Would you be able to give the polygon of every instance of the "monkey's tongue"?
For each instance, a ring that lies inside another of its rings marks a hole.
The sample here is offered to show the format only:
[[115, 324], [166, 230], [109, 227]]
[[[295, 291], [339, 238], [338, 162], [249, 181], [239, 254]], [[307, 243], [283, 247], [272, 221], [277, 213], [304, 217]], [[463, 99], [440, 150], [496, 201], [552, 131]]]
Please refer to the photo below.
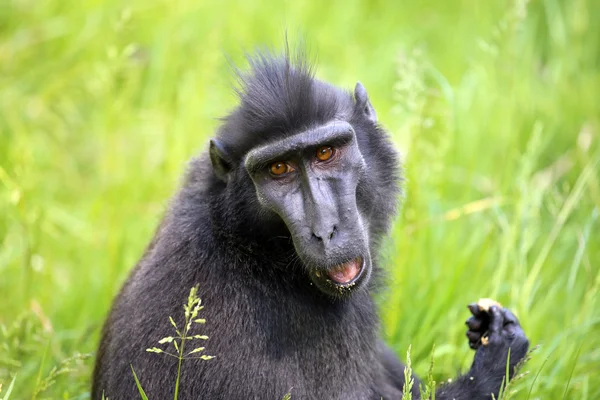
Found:
[[336, 283], [341, 284], [346, 284], [350, 282], [356, 278], [360, 272], [361, 268], [361, 260], [362, 259], [358, 258], [343, 264], [339, 265], [328, 271], [328, 275], [331, 280]]

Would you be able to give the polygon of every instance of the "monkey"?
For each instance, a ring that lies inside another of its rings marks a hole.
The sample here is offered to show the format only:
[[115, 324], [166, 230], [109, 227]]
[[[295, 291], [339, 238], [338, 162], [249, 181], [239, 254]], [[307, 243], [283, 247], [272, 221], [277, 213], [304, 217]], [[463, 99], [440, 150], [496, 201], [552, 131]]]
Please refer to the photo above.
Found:
[[[178, 360], [144, 351], [170, 330], [169, 315], [177, 320], [185, 293], [196, 284], [204, 306], [202, 333], [210, 338], [203, 343], [213, 360], [185, 360], [181, 369], [179, 399], [280, 399], [289, 393], [292, 399], [365, 400], [400, 399], [404, 385], [404, 366], [379, 336], [379, 321], [373, 295], [383, 277], [379, 249], [398, 210], [402, 186], [401, 160], [385, 128], [380, 124], [364, 85], [357, 83], [352, 93], [315, 78], [312, 65], [302, 53], [259, 51], [248, 57], [249, 71], [238, 72], [237, 95], [240, 103], [222, 120], [206, 151], [191, 160], [178, 193], [174, 196], [148, 248], [118, 294], [103, 328], [92, 381], [92, 398], [131, 399], [140, 398], [131, 370], [132, 366], [150, 399], [172, 398]], [[498, 394], [508, 366], [512, 375], [519, 360], [525, 356], [529, 343], [514, 313], [495, 304], [486, 312], [471, 305], [467, 336], [476, 356], [469, 371], [436, 391], [436, 399], [490, 399]], [[419, 398], [418, 379], [413, 387], [413, 398]]]

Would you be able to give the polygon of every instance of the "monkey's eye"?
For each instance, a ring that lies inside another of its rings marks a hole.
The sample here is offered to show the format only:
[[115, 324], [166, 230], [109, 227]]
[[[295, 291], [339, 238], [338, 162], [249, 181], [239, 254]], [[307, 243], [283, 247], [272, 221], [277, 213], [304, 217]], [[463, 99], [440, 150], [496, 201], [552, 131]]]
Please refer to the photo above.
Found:
[[316, 155], [317, 159], [321, 161], [325, 161], [329, 160], [333, 156], [334, 152], [333, 148], [329, 146], [321, 146], [317, 151]]
[[269, 168], [270, 173], [275, 176], [280, 176], [290, 172], [294, 171], [294, 168], [290, 165], [289, 164], [284, 162], [279, 161], [271, 164]]

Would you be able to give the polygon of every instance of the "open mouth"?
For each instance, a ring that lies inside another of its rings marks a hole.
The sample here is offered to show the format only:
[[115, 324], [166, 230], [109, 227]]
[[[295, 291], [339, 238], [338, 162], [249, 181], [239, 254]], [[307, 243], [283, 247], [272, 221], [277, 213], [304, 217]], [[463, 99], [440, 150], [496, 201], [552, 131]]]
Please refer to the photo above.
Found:
[[363, 264], [363, 260], [360, 257], [345, 263], [338, 265], [327, 271], [327, 275], [330, 280], [336, 285], [345, 286], [350, 285], [357, 280], [361, 273]]
[[344, 289], [352, 287], [359, 281], [363, 274], [364, 268], [364, 260], [361, 256], [356, 258], [333, 267], [326, 271], [322, 271], [318, 270], [313, 272], [314, 276], [319, 280], [331, 287], [332, 286], [339, 289]]

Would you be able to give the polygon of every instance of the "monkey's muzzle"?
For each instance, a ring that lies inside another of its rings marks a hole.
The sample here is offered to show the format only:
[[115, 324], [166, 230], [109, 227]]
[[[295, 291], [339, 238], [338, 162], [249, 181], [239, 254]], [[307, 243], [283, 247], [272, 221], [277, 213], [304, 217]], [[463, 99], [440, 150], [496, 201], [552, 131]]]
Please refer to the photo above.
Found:
[[363, 259], [360, 257], [339, 265], [327, 271], [327, 275], [332, 282], [337, 285], [344, 285], [342, 286], [350, 285], [357, 280], [361, 273], [363, 264]]
[[364, 257], [358, 257], [351, 260], [327, 269], [313, 269], [310, 273], [313, 282], [324, 292], [336, 297], [348, 295], [360, 287], [369, 279], [370, 271], [370, 265]]

